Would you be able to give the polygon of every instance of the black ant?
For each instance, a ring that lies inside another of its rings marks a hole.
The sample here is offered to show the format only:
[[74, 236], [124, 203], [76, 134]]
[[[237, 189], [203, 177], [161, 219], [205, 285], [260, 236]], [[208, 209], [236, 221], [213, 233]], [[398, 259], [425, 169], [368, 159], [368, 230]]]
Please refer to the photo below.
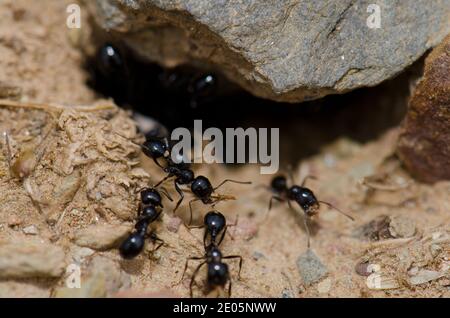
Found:
[[200, 76], [191, 80], [191, 82], [188, 86], [187, 90], [190, 95], [191, 93], [190, 107], [195, 108], [201, 103], [210, 100], [214, 93], [217, 88], [217, 78], [214, 74], [208, 73]]
[[170, 148], [166, 137], [158, 137], [150, 135], [147, 135], [145, 140], [143, 144], [139, 144], [120, 134], [116, 132], [114, 133], [119, 136], [129, 141], [135, 145], [141, 148], [143, 153], [154, 161], [156, 165], [163, 169], [165, 168], [159, 163], [158, 159], [163, 158], [166, 160], [169, 160], [169, 156]]
[[307, 231], [308, 241], [308, 249], [310, 246], [310, 232], [307, 220], [307, 218], [310, 218], [319, 213], [320, 204], [324, 204], [334, 209], [350, 219], [354, 221], [353, 217], [345, 213], [334, 206], [330, 203], [323, 201], [317, 199], [312, 190], [304, 186], [309, 178], [314, 179], [316, 178], [313, 176], [306, 176], [301, 185], [302, 186], [294, 185], [288, 188], [286, 176], [277, 176], [272, 179], [270, 187], [271, 191], [275, 194], [270, 198], [268, 211], [270, 211], [272, 207], [272, 203], [274, 199], [281, 202], [287, 201], [288, 205], [292, 209], [290, 201], [295, 201], [301, 208], [304, 212], [306, 217], [303, 218], [306, 231]]
[[175, 212], [183, 201], [184, 197], [183, 192], [179, 186], [182, 185], [190, 185], [190, 191], [197, 197], [189, 202], [190, 212], [190, 219], [189, 224], [191, 224], [192, 218], [192, 203], [200, 200], [205, 204], [214, 204], [222, 200], [230, 199], [232, 197], [221, 195], [213, 196], [213, 193], [227, 182], [242, 184], [251, 184], [251, 182], [238, 181], [229, 179], [226, 179], [214, 188], [208, 178], [202, 175], [195, 177], [194, 172], [190, 169], [185, 167], [182, 163], [178, 164], [174, 163], [170, 163], [164, 170], [168, 175], [154, 186], [157, 187], [169, 178], [174, 178], [174, 186], [180, 197], [173, 211]]
[[101, 72], [106, 76], [113, 76], [124, 72], [125, 66], [125, 62], [119, 49], [110, 43], [106, 43], [101, 47], [100, 47], [97, 53], [97, 58], [99, 62], [98, 64]]
[[[195, 281], [195, 278], [203, 265], [207, 264], [207, 281], [208, 287], [211, 291], [217, 287], [224, 288], [227, 282], [229, 282], [228, 292], [228, 296], [231, 297], [232, 282], [230, 277], [228, 265], [222, 262], [223, 259], [239, 259], [239, 265], [238, 278], [240, 281], [240, 273], [241, 273], [243, 258], [239, 255], [222, 256], [219, 246], [223, 240], [227, 228], [226, 219], [219, 211], [211, 211], [206, 214], [204, 218], [204, 223], [201, 227], [205, 227], [204, 241], [205, 255], [201, 257], [189, 257], [186, 261], [183, 273], [180, 282], [183, 280], [190, 261], [193, 260], [203, 260], [194, 271], [190, 283], [190, 297], [193, 298], [193, 285]], [[208, 245], [206, 245], [206, 240], [209, 235], [210, 241]], [[220, 233], [222, 233], [218, 243], [216, 242], [217, 238]]]
[[[140, 211], [135, 227], [135, 231], [130, 234], [122, 243], [119, 248], [119, 252], [124, 259], [132, 259], [141, 253], [144, 247], [146, 238], [150, 238], [154, 242], [161, 242], [153, 251], [158, 250], [164, 243], [164, 241], [158, 238], [154, 232], [147, 235], [148, 226], [153, 222], [158, 219], [162, 211], [160, 210], [163, 208], [161, 195], [155, 188], [145, 188], [140, 191], [141, 202], [139, 210]], [[166, 192], [162, 192], [168, 199], [172, 201], [171, 197]]]
[[[211, 244], [220, 245], [222, 242], [229, 226], [235, 226], [237, 223], [237, 219], [234, 224], [229, 225], [226, 223], [226, 219], [224, 215], [218, 211], [214, 210], [209, 212], [204, 216], [204, 220], [202, 225], [196, 226], [186, 225], [189, 229], [196, 228], [206, 228], [204, 234], [203, 240], [205, 249], [207, 245], [207, 239], [209, 235], [209, 243]], [[219, 242], [216, 241], [220, 234]]]
[[[172, 160], [170, 152], [171, 148], [166, 137], [161, 137], [147, 136], [145, 142], [141, 145], [136, 143], [117, 133], [116, 134], [128, 140], [141, 148], [145, 155], [153, 160], [167, 175], [154, 186], [156, 188], [170, 178], [174, 178], [174, 186], [180, 198], [177, 202], [173, 211], [176, 211], [184, 199], [184, 194], [179, 185], [190, 185], [190, 190], [197, 197], [189, 202], [190, 212], [190, 224], [192, 220], [192, 203], [200, 200], [205, 204], [214, 204], [222, 200], [231, 199], [232, 197], [221, 195], [213, 196], [214, 192], [223, 185], [228, 182], [243, 184], [250, 184], [253, 182], [246, 182], [226, 179], [214, 188], [207, 177], [201, 175], [196, 177], [194, 173], [189, 167], [189, 165], [182, 160], [179, 163]], [[166, 167], [163, 167], [158, 161], [159, 158], [163, 158], [166, 162]]]

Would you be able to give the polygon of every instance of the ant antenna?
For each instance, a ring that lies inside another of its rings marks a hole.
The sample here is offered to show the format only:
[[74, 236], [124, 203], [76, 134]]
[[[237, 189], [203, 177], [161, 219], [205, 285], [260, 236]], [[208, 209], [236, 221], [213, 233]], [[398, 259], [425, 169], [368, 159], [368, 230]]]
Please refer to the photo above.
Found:
[[169, 200], [169, 201], [173, 202], [173, 200], [171, 196], [169, 194], [167, 190], [163, 187], [160, 188], [161, 193], [165, 195]]
[[139, 147], [142, 147], [142, 145], [133, 141], [132, 139], [131, 141], [131, 138], [126, 137], [119, 133], [115, 131], [113, 131], [113, 133], [123, 138], [124, 139], [125, 139], [135, 145]]
[[306, 176], [305, 176], [302, 182], [301, 186], [304, 187], [308, 179], [317, 180], [317, 177], [312, 175], [308, 175]]
[[318, 200], [318, 202], [326, 205], [335, 210], [339, 212], [348, 218], [353, 221], [355, 221], [355, 219], [353, 217], [339, 209], [330, 203], [328, 202]]
[[309, 250], [310, 246], [310, 239], [311, 233], [310, 235], [310, 230], [308, 222], [308, 217], [305, 215], [302, 216], [306, 232], [307, 232], [307, 247]]
[[[147, 149], [149, 148], [144, 145], [145, 144], [140, 144], [135, 142], [129, 138], [124, 136], [119, 133], [115, 131], [112, 132], [119, 136], [125, 139], [136, 146], [137, 146], [142, 149], [142, 148]], [[156, 165], [158, 166], [162, 169], [164, 169], [164, 167], [160, 164], [156, 158], [152, 158]], [[166, 141], [167, 143], [167, 140]]]
[[223, 181], [217, 186], [213, 189], [215, 191], [216, 190], [226, 183], [229, 182], [241, 184], [252, 184], [252, 182], [250, 181], [239, 181], [230, 179], [226, 179]]
[[292, 184], [295, 184], [295, 180], [293, 170], [293, 168], [291, 164], [290, 163], [287, 167], [288, 174]]

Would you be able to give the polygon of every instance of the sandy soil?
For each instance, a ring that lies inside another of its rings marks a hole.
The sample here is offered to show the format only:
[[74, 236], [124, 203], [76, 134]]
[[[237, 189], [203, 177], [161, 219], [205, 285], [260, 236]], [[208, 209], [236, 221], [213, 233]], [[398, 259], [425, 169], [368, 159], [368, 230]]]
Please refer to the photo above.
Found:
[[[418, 184], [405, 173], [395, 156], [397, 131], [394, 127], [378, 138], [363, 144], [344, 138], [338, 139], [324, 146], [318, 154], [307, 158], [293, 168], [297, 183], [308, 173], [319, 177], [308, 184], [320, 199], [331, 202], [356, 217], [354, 223], [325, 206], [312, 225], [313, 231], [311, 249], [327, 269], [327, 274], [308, 286], [300, 274], [296, 260], [306, 252], [306, 234], [299, 214], [294, 213], [282, 204], [277, 204], [265, 219], [270, 193], [258, 185], [270, 183], [270, 176], [260, 176], [258, 167], [229, 168], [222, 166], [204, 166], [196, 168], [196, 173], [208, 175], [215, 185], [225, 178], [254, 181], [252, 186], [225, 186], [221, 192], [236, 195], [238, 200], [217, 204], [230, 223], [239, 215], [237, 226], [232, 227], [222, 246], [224, 254], [240, 254], [244, 259], [241, 281], [236, 279], [237, 262], [230, 262], [234, 297], [450, 297], [450, 233], [450, 182], [440, 182], [433, 185]], [[33, 204], [28, 188], [22, 181], [10, 178], [3, 140], [1, 161], [2, 171], [1, 179], [3, 198], [0, 202], [0, 242], [26, 242], [35, 240], [62, 247], [65, 265], [76, 259], [81, 266], [84, 285], [81, 290], [68, 290], [64, 288], [67, 275], [62, 272], [54, 277], [0, 277], [0, 296], [182, 296], [188, 296], [190, 275], [195, 265], [189, 268], [186, 278], [179, 284], [186, 257], [202, 255], [202, 230], [188, 230], [171, 214], [170, 203], [161, 222], [156, 225], [157, 234], [168, 244], [152, 254], [150, 243], [145, 254], [132, 261], [122, 261], [116, 249], [80, 249], [74, 241], [77, 232], [91, 225], [113, 224], [130, 226], [138, 204], [133, 191], [146, 183], [159, 181], [163, 174], [144, 156], [137, 157], [136, 148], [101, 128], [103, 138], [119, 145], [116, 161], [100, 151], [84, 154], [95, 159], [94, 164], [81, 163], [72, 170], [86, 178], [94, 174], [111, 177], [103, 184], [99, 181], [97, 187], [117, 187], [108, 190], [115, 201], [98, 201], [89, 195], [89, 184], [72, 180], [55, 168], [64, 166], [58, 159], [57, 153], [68, 149], [75, 142], [68, 137], [70, 132], [88, 133], [87, 123], [104, 123], [105, 128], [119, 124], [121, 131], [131, 133], [132, 124], [125, 112], [115, 109], [89, 114], [85, 119], [78, 110], [59, 112], [53, 115], [41, 110], [1, 107], [0, 131], [12, 131], [14, 159], [29, 146], [39, 153], [45, 132], [54, 128], [54, 116], [59, 122], [59, 128], [53, 134], [40, 163], [36, 165], [30, 178], [32, 189], [51, 199], [57, 187], [70, 182], [78, 190], [69, 198], [64, 194], [54, 199], [56, 204]], [[2, 1], [0, 8], [0, 97], [26, 101], [52, 102], [65, 105], [94, 104], [98, 98], [85, 84], [87, 76], [81, 66], [83, 54], [80, 45], [90, 32], [87, 22], [80, 32], [65, 28], [67, 1], [52, 0], [38, 1]], [[381, 285], [372, 286], [368, 280], [367, 264], [378, 264]], [[49, 212], [66, 213], [62, 222], [48, 223]], [[203, 297], [204, 273], [199, 275], [195, 295]], [[196, 223], [209, 208], [200, 204], [196, 206]], [[97, 149], [98, 141], [92, 132], [85, 141]], [[35, 235], [24, 233], [24, 229], [33, 225], [39, 230]], [[185, 221], [188, 210], [184, 204], [178, 215]], [[388, 215], [389, 220], [375, 225], [369, 222]], [[442, 274], [428, 280], [423, 270]], [[109, 273], [102, 276], [96, 265]], [[63, 119], [74, 115], [73, 123]], [[139, 161], [137, 167], [128, 161]]]

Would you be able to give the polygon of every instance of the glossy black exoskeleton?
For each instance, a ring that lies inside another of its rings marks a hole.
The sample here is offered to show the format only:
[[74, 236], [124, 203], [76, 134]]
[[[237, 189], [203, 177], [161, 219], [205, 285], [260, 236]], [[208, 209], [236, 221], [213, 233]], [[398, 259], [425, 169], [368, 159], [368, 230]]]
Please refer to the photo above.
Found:
[[270, 187], [274, 194], [271, 198], [269, 204], [269, 211], [271, 210], [273, 199], [282, 202], [287, 201], [290, 207], [292, 207], [290, 202], [293, 201], [297, 203], [303, 211], [306, 216], [303, 218], [308, 237], [308, 249], [310, 246], [310, 232], [307, 219], [316, 215], [319, 211], [321, 203], [326, 205], [334, 209], [354, 221], [353, 217], [336, 208], [330, 203], [324, 201], [318, 200], [312, 190], [306, 187], [305, 184], [308, 178], [315, 178], [312, 176], [307, 176], [302, 182], [301, 186], [295, 185], [288, 187], [288, 183], [285, 176], [280, 175], [273, 178]]

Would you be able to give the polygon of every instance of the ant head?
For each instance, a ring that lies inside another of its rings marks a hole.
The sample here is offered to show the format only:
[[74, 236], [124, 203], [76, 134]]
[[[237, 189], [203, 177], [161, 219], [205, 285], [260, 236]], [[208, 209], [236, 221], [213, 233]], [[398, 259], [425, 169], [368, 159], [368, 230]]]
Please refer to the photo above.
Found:
[[141, 191], [141, 200], [142, 204], [146, 205], [150, 205], [163, 207], [162, 204], [162, 200], [161, 196], [157, 190], [151, 188], [147, 188]]
[[280, 176], [282, 175], [278, 176], [277, 176], [272, 179], [271, 186], [272, 189], [277, 192], [281, 192], [287, 189], [287, 181], [285, 176]]
[[120, 255], [125, 259], [131, 259], [135, 257], [140, 254], [140, 253], [143, 249], [145, 241], [145, 238], [140, 233], [136, 232], [135, 233], [131, 233], [122, 243], [119, 248]]
[[214, 190], [210, 182], [206, 177], [202, 176], [199, 176], [195, 178], [191, 184], [191, 189], [194, 194], [195, 195], [202, 200], [209, 199]]
[[159, 140], [147, 140], [143, 143], [142, 148], [142, 150], [146, 156], [151, 157], [149, 158], [157, 159], [165, 156], [166, 152], [168, 149], [167, 145], [163, 141]]
[[203, 96], [209, 95], [216, 88], [217, 84], [217, 79], [215, 75], [210, 73], [208, 73], [196, 78], [192, 81], [188, 87], [188, 91], [189, 93], [198, 95]]
[[98, 57], [100, 68], [103, 74], [107, 76], [116, 74], [124, 71], [124, 62], [122, 57], [118, 49], [114, 46], [112, 44], [106, 43], [99, 49], [98, 53]]
[[311, 216], [317, 213], [319, 207], [319, 203], [313, 192], [309, 189], [304, 187], [296, 186], [292, 186], [289, 190], [288, 196], [290, 200], [295, 200], [306, 213]]
[[208, 232], [214, 235], [218, 233], [223, 230], [226, 225], [226, 220], [223, 214], [217, 211], [210, 211], [205, 215], [204, 220], [204, 224], [206, 227]]
[[159, 214], [154, 205], [147, 205], [143, 207], [141, 213], [141, 217], [143, 220], [147, 220], [150, 223], [154, 221], [159, 215]]
[[177, 183], [182, 184], [187, 184], [191, 183], [194, 179], [194, 173], [192, 170], [188, 169], [183, 169], [179, 171], [177, 179]]
[[208, 273], [207, 280], [209, 285], [214, 286], [224, 286], [227, 282], [229, 278], [229, 272], [228, 265], [224, 263], [220, 262], [213, 262], [208, 264]]

